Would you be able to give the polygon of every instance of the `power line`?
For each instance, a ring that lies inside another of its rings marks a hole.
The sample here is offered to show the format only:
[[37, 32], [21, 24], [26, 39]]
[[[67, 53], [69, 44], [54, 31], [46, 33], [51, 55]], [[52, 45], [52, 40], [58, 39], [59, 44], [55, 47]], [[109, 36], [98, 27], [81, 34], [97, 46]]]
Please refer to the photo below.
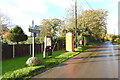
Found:
[[87, 0], [85, 0], [85, 1], [89, 7], [93, 10], [92, 6], [91, 6]]

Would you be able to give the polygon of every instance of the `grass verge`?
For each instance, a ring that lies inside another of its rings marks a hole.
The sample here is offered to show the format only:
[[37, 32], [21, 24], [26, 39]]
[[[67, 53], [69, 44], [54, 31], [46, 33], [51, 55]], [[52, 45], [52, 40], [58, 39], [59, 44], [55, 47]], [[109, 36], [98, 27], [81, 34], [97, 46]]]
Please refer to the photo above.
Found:
[[[29, 66], [31, 67], [25, 66], [25, 64], [26, 60], [31, 56], [20, 57], [22, 58], [17, 58], [6, 60], [3, 61], [3, 71], [2, 80], [6, 79], [19, 80], [23, 80], [31, 78], [33, 76], [43, 72], [55, 66], [60, 63], [61, 63], [66, 60], [78, 54], [86, 48], [82, 47], [77, 47], [79, 48], [75, 49], [75, 52], [65, 52], [64, 50], [54, 51], [52, 57], [53, 58], [51, 58], [47, 56], [47, 58], [45, 59], [42, 58], [42, 54], [37, 54], [36, 57], [40, 58], [41, 64], [36, 66]], [[50, 63], [54, 63], [55, 64], [53, 64]], [[52, 64], [51, 65], [50, 65], [48, 64]]]

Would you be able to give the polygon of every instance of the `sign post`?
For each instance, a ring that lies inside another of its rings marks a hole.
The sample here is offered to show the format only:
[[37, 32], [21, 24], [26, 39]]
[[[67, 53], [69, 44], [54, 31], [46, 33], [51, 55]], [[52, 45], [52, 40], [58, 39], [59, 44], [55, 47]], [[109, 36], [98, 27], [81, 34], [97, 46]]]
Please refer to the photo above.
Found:
[[35, 57], [35, 50], [34, 52], [35, 48], [34, 49], [35, 45], [35, 34], [39, 33], [40, 32], [40, 28], [38, 26], [34, 26], [34, 21], [32, 21], [32, 27], [28, 26], [31, 28], [29, 28], [29, 32], [33, 33], [32, 34], [33, 39], [32, 40], [33, 43], [32, 48], [32, 57], [28, 58], [28, 60], [26, 62], [27, 65], [30, 66], [36, 65], [40, 63], [40, 62], [39, 58]]
[[32, 55], [32, 57], [35, 57], [34, 53], [35, 51], [34, 52], [35, 42], [35, 33], [33, 33], [33, 45], [32, 50], [33, 48], [32, 52], [33, 50]]
[[[32, 53], [32, 57], [35, 57], [34, 52], [35, 52], [34, 49], [35, 45], [34, 47], [35, 43], [35, 33], [33, 32], [32, 31], [33, 35], [33, 45], [32, 50], [33, 48]], [[32, 27], [34, 28], [34, 21], [32, 21]], [[35, 29], [33, 29], [33, 30], [34, 30]]]
[[36, 25], [34, 27], [34, 21], [32, 21], [32, 27], [29, 28], [29, 32], [33, 33], [32, 34], [32, 38], [33, 36], [32, 41], [33, 45], [32, 46], [32, 57], [35, 57], [35, 50], [34, 52], [35, 48], [35, 34], [40, 33], [40, 30], [39, 29], [41, 28]]

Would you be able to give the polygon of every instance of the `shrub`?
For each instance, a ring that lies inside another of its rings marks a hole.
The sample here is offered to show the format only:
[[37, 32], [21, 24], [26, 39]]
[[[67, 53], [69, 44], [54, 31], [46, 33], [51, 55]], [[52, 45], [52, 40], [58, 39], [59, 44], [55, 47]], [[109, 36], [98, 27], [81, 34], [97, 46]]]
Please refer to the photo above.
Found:
[[113, 41], [115, 42], [119, 44], [120, 44], [120, 38], [117, 38]]

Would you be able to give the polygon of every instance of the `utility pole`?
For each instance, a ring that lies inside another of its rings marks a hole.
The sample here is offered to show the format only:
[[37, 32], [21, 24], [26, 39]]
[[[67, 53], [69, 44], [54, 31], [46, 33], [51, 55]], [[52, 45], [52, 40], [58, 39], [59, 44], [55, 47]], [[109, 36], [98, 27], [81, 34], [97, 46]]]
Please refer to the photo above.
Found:
[[75, 0], [75, 48], [77, 48], [77, 42], [78, 44], [77, 39], [77, 0]]

